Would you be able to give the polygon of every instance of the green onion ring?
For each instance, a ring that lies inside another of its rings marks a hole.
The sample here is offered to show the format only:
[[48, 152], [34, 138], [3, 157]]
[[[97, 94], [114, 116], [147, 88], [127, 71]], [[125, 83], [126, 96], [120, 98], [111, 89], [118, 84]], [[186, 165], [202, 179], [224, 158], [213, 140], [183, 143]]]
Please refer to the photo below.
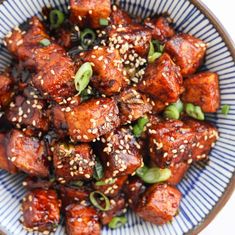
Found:
[[49, 17], [50, 20], [50, 24], [51, 28], [55, 29], [60, 27], [61, 25], [64, 21], [65, 17], [64, 14], [59, 10], [55, 9], [51, 11]]
[[108, 225], [109, 228], [114, 229], [118, 228], [122, 226], [127, 223], [127, 218], [123, 216], [121, 217], [113, 217], [109, 224]]
[[[110, 202], [108, 198], [102, 193], [98, 191], [94, 191], [92, 192], [91, 192], [89, 196], [90, 200], [93, 205], [94, 206], [102, 211], [108, 211], [110, 208]], [[97, 201], [95, 197], [97, 195], [101, 196], [102, 200], [103, 198], [105, 202], [105, 207], [102, 207]]]

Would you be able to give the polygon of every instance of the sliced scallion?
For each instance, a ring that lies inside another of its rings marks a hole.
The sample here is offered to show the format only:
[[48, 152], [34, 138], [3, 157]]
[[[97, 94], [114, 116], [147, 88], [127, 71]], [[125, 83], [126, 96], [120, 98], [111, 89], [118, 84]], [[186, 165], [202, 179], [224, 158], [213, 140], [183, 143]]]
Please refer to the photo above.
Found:
[[[93, 205], [94, 206], [102, 211], [106, 211], [110, 209], [110, 202], [108, 198], [102, 193], [98, 191], [93, 191], [95, 192], [91, 192], [89, 196], [90, 200]], [[100, 203], [96, 200], [102, 200], [102, 203], [103, 201], [105, 205], [104, 206], [100, 205]], [[95, 198], [99, 196], [99, 199]]]
[[39, 45], [45, 46], [49, 46], [51, 43], [49, 39], [45, 38], [46, 39], [42, 39], [39, 43], [41, 44]]
[[102, 17], [99, 21], [100, 25], [103, 26], [108, 26], [109, 22], [107, 19], [103, 18]]
[[97, 187], [98, 186], [103, 186], [107, 185], [114, 184], [116, 180], [112, 178], [108, 179], [104, 181], [98, 181], [95, 183]]
[[165, 108], [164, 112], [164, 116], [167, 118], [172, 119], [176, 119], [176, 120], [180, 118], [180, 115], [183, 110], [183, 102], [182, 104], [181, 100], [179, 100], [175, 103], [171, 104]]
[[[148, 56], [148, 62], [151, 63], [152, 63], [158, 58], [162, 55], [164, 49], [164, 45], [161, 45], [160, 42], [159, 42], [155, 40], [154, 40], [150, 42], [150, 46]], [[157, 49], [155, 52], [155, 46], [154, 46], [155, 44]]]
[[80, 37], [82, 47], [86, 49], [86, 48], [92, 44], [93, 44], [96, 39], [96, 35], [95, 33], [92, 29], [88, 28], [85, 29], [81, 32]]
[[187, 103], [185, 107], [185, 110], [188, 115], [189, 116], [195, 119], [200, 120], [204, 120], [205, 118], [204, 114], [200, 106], [194, 106], [193, 104], [189, 103]]
[[149, 122], [148, 118], [146, 117], [142, 117], [138, 119], [137, 122], [133, 127], [133, 133], [135, 137], [140, 137], [142, 133], [144, 130], [145, 125]]
[[61, 25], [64, 21], [65, 17], [63, 13], [64, 12], [62, 12], [59, 10], [55, 9], [51, 11], [49, 16], [50, 22], [50, 24], [51, 28], [55, 29], [60, 27]]
[[113, 217], [109, 224], [108, 225], [109, 228], [114, 229], [118, 228], [122, 226], [127, 223], [127, 218], [123, 216], [121, 217]]
[[101, 180], [99, 179], [103, 178], [104, 172], [103, 167], [99, 159], [97, 158], [96, 158], [94, 170], [95, 170], [94, 173], [93, 177], [97, 180]]
[[225, 105], [222, 106], [221, 110], [222, 114], [227, 115], [228, 115], [230, 108], [230, 106], [225, 104]]

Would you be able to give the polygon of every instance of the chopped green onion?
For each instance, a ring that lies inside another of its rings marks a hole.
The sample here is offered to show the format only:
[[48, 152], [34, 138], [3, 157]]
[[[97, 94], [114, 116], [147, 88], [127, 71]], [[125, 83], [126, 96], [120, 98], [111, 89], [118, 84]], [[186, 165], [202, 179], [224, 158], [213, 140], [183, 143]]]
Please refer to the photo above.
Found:
[[149, 56], [148, 57], [148, 62], [151, 63], [152, 63], [162, 55], [163, 54], [159, 52], [155, 52], [153, 55]]
[[86, 62], [80, 67], [75, 76], [75, 85], [76, 89], [79, 93], [80, 94], [88, 85], [92, 76], [93, 72], [91, 64], [88, 62]]
[[[102, 211], [106, 211], [110, 209], [110, 202], [108, 198], [102, 193], [98, 191], [93, 191], [95, 192], [91, 192], [89, 196], [91, 202], [94, 206]], [[96, 196], [100, 196], [100, 200], [104, 201], [105, 205], [103, 208], [99, 203], [96, 198]]]
[[[161, 45], [159, 41], [154, 40], [150, 42], [150, 47], [148, 55], [148, 62], [151, 63], [152, 63], [158, 58], [162, 55], [164, 49], [164, 45]], [[156, 45], [157, 49], [157, 51], [155, 51], [154, 45]]]
[[141, 117], [143, 118], [139, 118], [137, 122], [133, 127], [133, 133], [135, 137], [140, 137], [143, 131], [145, 126], [149, 121], [147, 117]]
[[107, 19], [103, 18], [102, 17], [99, 21], [100, 25], [103, 26], [108, 26], [109, 22]]
[[64, 14], [59, 10], [55, 9], [51, 11], [49, 17], [50, 20], [50, 24], [51, 28], [55, 29], [60, 27], [61, 25], [64, 21], [65, 17]]
[[184, 108], [182, 101], [180, 99], [175, 103], [174, 104], [179, 112], [179, 113], [183, 112], [183, 106]]
[[204, 112], [203, 114], [202, 110], [200, 106], [194, 106], [193, 104], [189, 103], [187, 105], [186, 103], [185, 109], [186, 113], [191, 117], [198, 120], [203, 120], [205, 119]]
[[228, 115], [230, 108], [230, 106], [228, 105], [223, 105], [221, 110], [222, 114], [227, 115]]
[[49, 46], [51, 43], [49, 39], [45, 38], [46, 39], [42, 39], [39, 43], [43, 46]]
[[171, 170], [167, 168], [162, 169], [157, 167], [149, 168], [146, 166], [144, 166], [136, 170], [137, 177], [138, 175], [145, 183], [152, 184], [161, 182], [165, 181], [170, 178], [171, 174]]
[[93, 177], [97, 180], [101, 180], [99, 179], [103, 178], [104, 172], [103, 167], [99, 159], [97, 158], [96, 157], [95, 165], [94, 169], [95, 169]]
[[83, 182], [81, 181], [74, 181], [70, 182], [70, 185], [73, 186], [79, 187], [83, 186]]
[[114, 229], [118, 228], [122, 226], [127, 223], [127, 218], [123, 216], [121, 217], [113, 217], [109, 224], [108, 223], [109, 228]]
[[96, 39], [96, 35], [94, 31], [91, 29], [87, 28], [83, 30], [80, 35], [81, 44], [85, 49], [92, 44], [93, 44]]
[[104, 181], [98, 181], [94, 184], [97, 186], [103, 186], [107, 185], [114, 184], [116, 180], [112, 178], [111, 178], [109, 179], [108, 179]]
[[180, 118], [180, 114], [178, 110], [175, 105], [172, 104], [172, 105], [167, 106], [164, 112], [164, 116], [167, 118], [171, 119], [175, 119], [176, 120]]
[[50, 178], [49, 181], [50, 182], [52, 183], [55, 182], [56, 178], [54, 176]]

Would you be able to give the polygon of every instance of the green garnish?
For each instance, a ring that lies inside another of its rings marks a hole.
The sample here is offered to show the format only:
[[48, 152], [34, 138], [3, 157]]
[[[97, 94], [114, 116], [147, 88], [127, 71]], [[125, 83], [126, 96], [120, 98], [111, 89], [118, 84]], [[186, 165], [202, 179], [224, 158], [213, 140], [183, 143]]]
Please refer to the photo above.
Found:
[[225, 104], [225, 105], [222, 106], [221, 110], [222, 114], [227, 115], [228, 115], [230, 108], [230, 106]]
[[[148, 62], [151, 63], [152, 63], [158, 58], [162, 55], [164, 48], [165, 47], [158, 42], [159, 41], [154, 40], [150, 42], [150, 47], [148, 55]], [[156, 45], [157, 49], [157, 51], [155, 51], [155, 49], [154, 45]]]
[[189, 103], [187, 105], [186, 103], [185, 110], [188, 115], [189, 116], [195, 119], [199, 120], [203, 120], [205, 119], [204, 112], [203, 114], [202, 110], [200, 106], [194, 106], [193, 104]]
[[[102, 193], [98, 191], [93, 191], [95, 192], [91, 192], [89, 196], [91, 202], [94, 206], [102, 211], [106, 211], [110, 209], [110, 202], [108, 198]], [[99, 196], [99, 200], [105, 203], [105, 206], [103, 207], [100, 205], [96, 198], [97, 197]]]
[[46, 39], [42, 39], [39, 43], [43, 46], [49, 46], [51, 44], [50, 40], [45, 38]]
[[112, 178], [111, 178], [109, 179], [108, 179], [104, 181], [98, 181], [94, 184], [97, 186], [103, 186], [107, 185], [114, 184], [116, 180]]
[[136, 124], [133, 126], [133, 130], [132, 130], [135, 137], [140, 137], [142, 133], [144, 130], [144, 128], [149, 121], [147, 117], [142, 117], [138, 119]]
[[70, 185], [73, 186], [79, 187], [83, 186], [83, 182], [81, 181], [74, 181], [70, 182]]
[[122, 226], [127, 223], [127, 218], [123, 216], [121, 217], [113, 217], [109, 224], [108, 225], [109, 228], [114, 229], [118, 228]]
[[103, 26], [108, 26], [109, 22], [107, 19], [103, 18], [102, 17], [99, 21], [100, 25]]
[[91, 29], [87, 28], [83, 30], [80, 35], [81, 44], [84, 49], [87, 49], [87, 47], [94, 43], [95, 39], [96, 41], [96, 36], [95, 32]]
[[94, 170], [95, 170], [94, 173], [93, 177], [97, 180], [101, 180], [99, 179], [103, 178], [104, 172], [103, 167], [99, 159], [97, 158], [96, 158]]
[[59, 10], [55, 9], [51, 11], [49, 17], [50, 21], [50, 25], [52, 29], [54, 29], [59, 28], [64, 21], [65, 17], [63, 13]]
[[75, 85], [76, 89], [79, 93], [80, 94], [88, 85], [92, 76], [93, 72], [91, 64], [88, 62], [86, 62], [80, 67], [75, 76]]
[[183, 110], [183, 103], [179, 100], [175, 103], [171, 104], [165, 108], [164, 115], [165, 117], [170, 119], [174, 119], [176, 120], [180, 118], [180, 115]]

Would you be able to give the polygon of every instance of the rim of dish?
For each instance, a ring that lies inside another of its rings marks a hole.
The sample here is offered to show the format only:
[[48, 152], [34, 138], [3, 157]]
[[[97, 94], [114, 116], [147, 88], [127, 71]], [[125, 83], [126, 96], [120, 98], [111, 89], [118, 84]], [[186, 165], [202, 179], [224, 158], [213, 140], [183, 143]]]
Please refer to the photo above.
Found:
[[[211, 210], [207, 216], [197, 225], [193, 228], [188, 231], [185, 235], [196, 235], [198, 234], [208, 226], [214, 219], [226, 204], [232, 195], [235, 190], [235, 171], [234, 171], [229, 183], [228, 184], [226, 189], [223, 194], [215, 205]], [[229, 50], [234, 61], [235, 63], [235, 44], [233, 40], [225, 28], [215, 14], [200, 0], [189, 0], [192, 4], [196, 6], [208, 19], [215, 28], [219, 33]], [[7, 230], [8, 229], [2, 227], [0, 223], [0, 234], [5, 235], [4, 229], [6, 232]], [[0, 0], [0, 5], [5, 1], [7, 0]]]

